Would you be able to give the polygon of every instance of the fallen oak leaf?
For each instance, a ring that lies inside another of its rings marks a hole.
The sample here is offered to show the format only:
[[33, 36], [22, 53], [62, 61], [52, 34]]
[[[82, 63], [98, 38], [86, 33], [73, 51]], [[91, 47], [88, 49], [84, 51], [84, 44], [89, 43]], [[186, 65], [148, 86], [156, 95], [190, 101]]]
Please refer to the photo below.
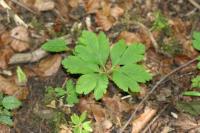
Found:
[[34, 6], [36, 8], [40, 11], [46, 11], [53, 10], [55, 6], [55, 2], [50, 0], [36, 0]]
[[96, 14], [96, 22], [98, 26], [102, 27], [104, 31], [107, 31], [112, 27], [113, 23], [111, 20], [110, 21], [108, 17], [103, 15], [102, 13], [98, 12]]
[[8, 48], [3, 48], [5, 49], [0, 49], [0, 68], [5, 69], [7, 68], [9, 60], [14, 53], [14, 51], [12, 49]]
[[11, 44], [10, 44], [13, 49], [14, 50], [18, 52], [21, 52], [26, 50], [30, 48], [29, 41], [30, 40], [29, 36], [28, 29], [22, 26], [19, 26], [15, 28], [11, 31], [11, 37], [13, 38]]
[[110, 15], [116, 19], [116, 20], [121, 16], [124, 14], [124, 10], [118, 6], [116, 5], [110, 9]]
[[88, 14], [89, 13], [93, 13], [97, 12], [98, 8], [100, 8], [100, 2], [102, 1], [98, 0], [90, 0], [86, 2], [85, 3], [85, 8]]
[[53, 55], [55, 56], [51, 56], [47, 58], [42, 60], [36, 67], [34, 70], [35, 70], [35, 73], [42, 77], [50, 76], [56, 73], [58, 70], [61, 64], [61, 61], [62, 59], [60, 55]]

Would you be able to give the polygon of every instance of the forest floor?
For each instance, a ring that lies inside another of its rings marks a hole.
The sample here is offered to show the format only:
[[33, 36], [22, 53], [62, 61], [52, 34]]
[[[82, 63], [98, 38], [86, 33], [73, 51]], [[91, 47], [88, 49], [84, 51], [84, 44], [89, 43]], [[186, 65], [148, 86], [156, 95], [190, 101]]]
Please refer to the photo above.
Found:
[[[197, 67], [199, 51], [197, 47], [195, 50], [194, 42], [198, 45], [200, 51], [200, 39], [196, 38], [197, 44], [195, 41], [194, 33], [200, 34], [200, 0], [97, 0], [0, 0], [0, 92], [5, 96], [12, 95], [17, 97], [22, 103], [21, 107], [12, 111], [12, 119], [14, 123], [11, 127], [1, 123], [1, 113], [2, 109], [0, 100], [0, 133], [72, 133], [74, 128], [70, 118], [75, 113], [79, 115], [87, 110], [87, 121], [91, 121], [91, 127], [94, 133], [183, 133], [200, 133], [200, 79], [195, 87], [193, 79], [200, 73]], [[140, 93], [123, 92], [114, 82], [109, 82], [107, 90], [102, 99], [96, 101], [92, 92], [87, 95], [78, 95], [79, 102], [73, 105], [67, 104], [65, 100], [66, 96], [60, 97], [56, 96], [55, 88], [64, 86], [67, 80], [72, 79], [75, 84], [80, 75], [75, 75], [71, 74], [64, 69], [62, 65], [62, 59], [71, 54], [70, 52], [53, 53], [45, 51], [40, 46], [52, 39], [63, 38], [71, 49], [75, 47], [79, 37], [84, 29], [98, 34], [101, 30], [105, 33], [112, 46], [118, 41], [124, 39], [128, 46], [140, 43], [145, 45], [145, 56], [142, 64], [152, 76], [151, 80], [145, 83], [140, 84]], [[20, 85], [16, 70], [19, 65], [27, 77], [27, 82]], [[195, 94], [183, 95], [186, 91], [195, 91]]]

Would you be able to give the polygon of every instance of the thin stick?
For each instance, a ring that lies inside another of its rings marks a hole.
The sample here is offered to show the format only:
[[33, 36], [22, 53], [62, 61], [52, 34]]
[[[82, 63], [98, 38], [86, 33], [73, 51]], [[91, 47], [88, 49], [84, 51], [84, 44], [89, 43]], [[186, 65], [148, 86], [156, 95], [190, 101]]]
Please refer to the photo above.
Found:
[[140, 107], [149, 97], [155, 90], [158, 86], [170, 76], [176, 72], [189, 65], [196, 61], [198, 57], [197, 57], [193, 59], [184, 64], [173, 70], [169, 73], [163, 77], [155, 84], [151, 90], [142, 100], [138, 105], [135, 110], [130, 117], [123, 127], [121, 129], [119, 132], [119, 133], [123, 133], [126, 128], [135, 116], [137, 112]]
[[35, 51], [26, 53], [22, 53], [14, 54], [9, 60], [9, 64], [13, 64], [24, 63], [31, 62], [35, 62], [43, 58], [48, 55], [48, 53], [40, 48], [36, 50]]
[[150, 39], [151, 40], [156, 52], [158, 52], [159, 48], [158, 44], [155, 39], [153, 35], [149, 29], [143, 24], [139, 22], [135, 22], [136, 24], [143, 28], [145, 32], [146, 32]]
[[154, 118], [145, 128], [142, 132], [142, 133], [146, 133], [147, 131], [150, 127], [160, 116], [165, 110], [168, 106], [167, 104]]
[[[22, 25], [26, 27], [27, 29], [28, 25], [16, 14], [14, 14], [14, 19], [16, 24]], [[4, 0], [0, 0], [0, 4], [3, 8], [11, 10], [11, 6], [10, 8], [9, 6]]]
[[12, 2], [22, 7], [28, 11], [34, 14], [39, 14], [37, 13], [33, 10], [28, 7], [24, 4], [16, 0], [11, 0]]
[[188, 0], [192, 5], [200, 10], [200, 5], [194, 0]]

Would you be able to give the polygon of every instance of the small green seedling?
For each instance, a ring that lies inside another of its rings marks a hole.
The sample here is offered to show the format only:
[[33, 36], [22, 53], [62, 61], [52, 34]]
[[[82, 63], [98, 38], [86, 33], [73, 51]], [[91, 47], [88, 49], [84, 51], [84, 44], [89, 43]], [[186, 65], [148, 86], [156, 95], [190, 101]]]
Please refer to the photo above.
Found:
[[[100, 32], [97, 36], [95, 33], [88, 31], [83, 31], [81, 35], [78, 40], [77, 44], [74, 50], [73, 54], [64, 59], [62, 62], [63, 67], [71, 74], [77, 74], [81, 75], [78, 80], [75, 89], [78, 94], [84, 94], [86, 95], [93, 91], [94, 91], [94, 95], [96, 100], [101, 99], [106, 92], [108, 86], [109, 80], [113, 81], [122, 91], [129, 92], [129, 90], [132, 92], [139, 92], [140, 90], [139, 83], [145, 83], [150, 80], [151, 80], [151, 76], [140, 63], [144, 59], [145, 48], [143, 44], [139, 43], [135, 43], [129, 46], [124, 42], [126, 41], [122, 40], [118, 41], [111, 49], [109, 40], [103, 32]], [[62, 43], [55, 41], [53, 47], [47, 48], [51, 44], [45, 44], [41, 47], [44, 49], [51, 52], [59, 52], [65, 50], [62, 46], [58, 46]], [[62, 90], [61, 94], [66, 92]]]
[[[200, 32], [194, 32], [193, 34], [193, 38], [192, 43], [193, 41], [193, 46], [196, 50], [200, 51]], [[200, 76], [198, 76], [192, 79], [192, 87], [195, 88], [200, 88]], [[188, 96], [200, 96], [200, 92], [198, 91], [187, 91], [183, 93], [183, 95]], [[197, 60], [199, 61], [197, 65], [197, 68], [200, 69], [200, 55]]]
[[155, 30], [159, 31], [169, 29], [169, 25], [167, 19], [162, 15], [160, 11], [158, 11], [154, 13], [155, 19], [153, 23], [152, 29], [150, 30]]
[[3, 96], [2, 92], [1, 94], [0, 92], [0, 123], [5, 124], [11, 126], [13, 126], [12, 115], [11, 110], [19, 108], [21, 105], [21, 103], [16, 97], [12, 96]]
[[87, 114], [88, 113], [84, 112], [80, 115], [82, 116], [79, 116], [75, 114], [74, 113], [71, 117], [71, 121], [73, 125], [72, 124], [73, 129], [73, 133], [89, 133], [93, 131], [91, 125], [91, 121], [86, 121], [86, 118]]
[[27, 78], [25, 73], [24, 72], [21, 68], [20, 66], [17, 66], [16, 72], [18, 81], [19, 83], [24, 84], [27, 82]]
[[66, 98], [65, 103], [70, 104], [68, 105], [73, 105], [79, 102], [79, 100], [76, 92], [75, 87], [72, 80], [68, 80], [66, 84], [65, 88], [59, 88], [61, 87], [55, 88], [55, 90], [57, 97]]

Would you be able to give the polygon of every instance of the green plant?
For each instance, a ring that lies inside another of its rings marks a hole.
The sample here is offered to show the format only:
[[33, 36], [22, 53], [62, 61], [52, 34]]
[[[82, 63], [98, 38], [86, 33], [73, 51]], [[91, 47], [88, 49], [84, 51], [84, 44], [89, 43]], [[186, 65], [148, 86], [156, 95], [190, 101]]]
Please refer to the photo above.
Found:
[[84, 112], [80, 115], [82, 116], [79, 116], [75, 114], [74, 113], [71, 117], [71, 121], [73, 125], [72, 124], [73, 129], [73, 133], [88, 133], [92, 132], [91, 123], [91, 121], [86, 121], [86, 118], [87, 114], [88, 113]]
[[[200, 32], [194, 32], [193, 35], [193, 41], [192, 39], [193, 46], [196, 50], [200, 51]], [[200, 88], [200, 76], [196, 76], [196, 77], [192, 79], [192, 87], [195, 88]], [[200, 96], [200, 92], [198, 91], [187, 91], [182, 93], [184, 94], [182, 95], [189, 96]], [[200, 68], [200, 62], [198, 62], [197, 67], [199, 70]], [[200, 56], [196, 59], [199, 61], [200, 61]]]
[[162, 15], [160, 11], [158, 11], [154, 13], [155, 21], [154, 19], [153, 25], [151, 30], [156, 30], [160, 31], [161, 30], [165, 30], [169, 29], [169, 25], [167, 19]]
[[70, 105], [74, 105], [74, 104], [79, 102], [79, 100], [77, 94], [75, 90], [75, 87], [72, 80], [68, 80], [66, 84], [65, 88], [59, 88], [61, 87], [55, 88], [56, 95], [59, 97], [66, 98], [65, 102]]
[[0, 92], [0, 123], [10, 125], [8, 126], [12, 126], [13, 125], [12, 116], [11, 110], [19, 108], [21, 106], [21, 102], [16, 98], [13, 96], [3, 96], [2, 92], [1, 94]]
[[[97, 36], [95, 33], [87, 31], [83, 31], [81, 35], [78, 40], [77, 44], [72, 55], [69, 56], [62, 61], [63, 66], [69, 73], [74, 74], [79, 74], [81, 75], [78, 80], [75, 88], [77, 93], [86, 95], [93, 91], [96, 101], [102, 98], [108, 86], [109, 79], [115, 83], [120, 89], [126, 92], [139, 92], [140, 90], [139, 83], [144, 83], [152, 78], [151, 76], [139, 62], [143, 61], [145, 50], [144, 44], [136, 43], [129, 46], [122, 40], [118, 41], [111, 49], [110, 47], [109, 40], [103, 32], [100, 32]], [[51, 52], [61, 51], [53, 48], [49, 49], [49, 48], [44, 49]], [[46, 48], [47, 47], [50, 44], [46, 44]], [[54, 45], [57, 45], [56, 41]], [[44, 48], [44, 44], [42, 47]]]
[[62, 52], [68, 50], [68, 48], [64, 39], [63, 39], [55, 38], [57, 39], [50, 40], [45, 43], [42, 45], [42, 49], [43, 49], [49, 52]]
[[25, 73], [24, 72], [21, 68], [20, 66], [17, 66], [16, 72], [17, 76], [18, 82], [21, 83], [25, 84], [27, 82], [27, 78]]

